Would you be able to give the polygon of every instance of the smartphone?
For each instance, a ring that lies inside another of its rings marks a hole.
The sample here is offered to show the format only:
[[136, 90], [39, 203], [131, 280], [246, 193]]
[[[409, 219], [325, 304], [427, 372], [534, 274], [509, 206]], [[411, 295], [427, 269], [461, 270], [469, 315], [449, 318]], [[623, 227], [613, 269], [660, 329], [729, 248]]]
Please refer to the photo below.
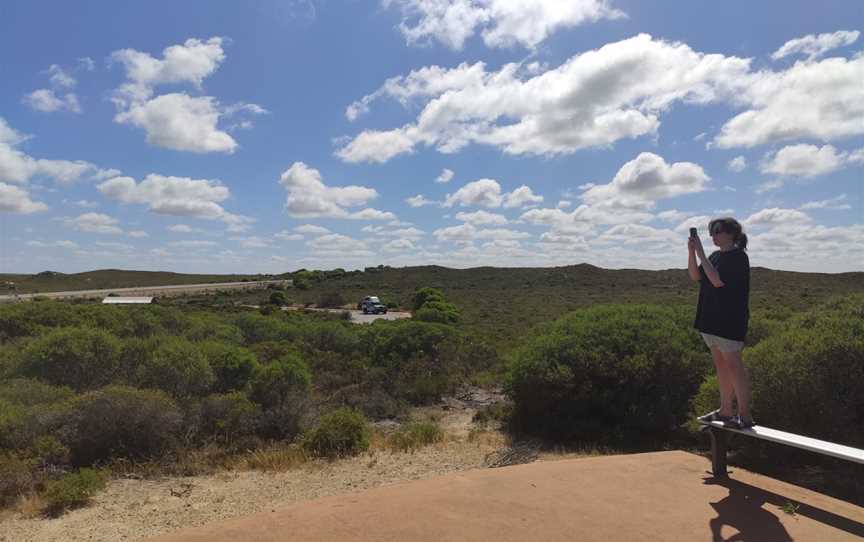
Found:
[[691, 227], [690, 230], [690, 237], [696, 237], [697, 235], [697, 228], [693, 227]]

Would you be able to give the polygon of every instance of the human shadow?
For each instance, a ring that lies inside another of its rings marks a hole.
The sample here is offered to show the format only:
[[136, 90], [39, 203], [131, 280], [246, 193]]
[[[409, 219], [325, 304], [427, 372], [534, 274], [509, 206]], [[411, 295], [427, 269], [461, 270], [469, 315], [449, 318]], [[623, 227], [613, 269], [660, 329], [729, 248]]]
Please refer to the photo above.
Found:
[[[758, 540], [773, 541], [791, 541], [792, 539], [780, 521], [778, 514], [786, 513], [780, 509], [790, 504], [791, 500], [783, 496], [733, 479], [709, 477], [704, 479], [703, 483], [723, 486], [729, 489], [729, 495], [715, 503], [710, 503], [717, 513], [717, 517], [710, 519], [709, 524], [714, 542], [728, 542]], [[864, 524], [859, 522], [804, 503], [798, 503], [794, 513], [854, 535], [864, 537]], [[725, 524], [739, 531], [729, 538], [724, 539], [720, 531]], [[775, 511], [764, 508], [765, 503], [775, 506]]]

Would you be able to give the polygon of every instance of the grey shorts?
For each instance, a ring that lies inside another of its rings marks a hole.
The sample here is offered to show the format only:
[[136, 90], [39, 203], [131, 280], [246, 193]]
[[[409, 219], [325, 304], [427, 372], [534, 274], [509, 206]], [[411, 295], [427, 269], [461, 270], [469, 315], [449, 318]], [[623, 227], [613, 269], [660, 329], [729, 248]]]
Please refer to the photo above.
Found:
[[725, 338], [710, 334], [700, 332], [706, 344], [710, 348], [716, 346], [720, 352], [741, 352], [744, 346], [744, 341], [738, 341]]

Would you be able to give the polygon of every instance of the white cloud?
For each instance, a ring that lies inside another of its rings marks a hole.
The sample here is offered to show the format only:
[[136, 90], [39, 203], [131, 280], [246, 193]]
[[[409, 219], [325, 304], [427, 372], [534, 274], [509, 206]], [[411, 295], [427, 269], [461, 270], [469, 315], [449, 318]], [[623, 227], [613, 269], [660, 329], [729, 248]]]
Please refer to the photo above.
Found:
[[568, 208], [568, 207], [572, 206], [572, 201], [568, 200], [560, 200], [557, 207], [560, 209]]
[[117, 177], [99, 184], [97, 188], [107, 197], [127, 204], [132, 203], [147, 205], [150, 211], [157, 214], [194, 217], [221, 221], [227, 224], [229, 231], [244, 231], [254, 219], [227, 212], [220, 204], [231, 195], [228, 188], [213, 180], [198, 180], [187, 178], [149, 174], [139, 184], [129, 177]]
[[357, 240], [341, 234], [330, 233], [330, 234], [323, 235], [311, 240], [307, 241], [306, 245], [315, 250], [329, 252], [342, 252], [363, 251], [367, 250], [367, 246], [363, 241]]
[[478, 229], [471, 223], [465, 223], [461, 225], [437, 229], [432, 233], [438, 241], [464, 242], [472, 242], [476, 240], [507, 240], [526, 239], [532, 236], [528, 233], [510, 229], [502, 228]]
[[732, 103], [743, 105], [747, 110], [735, 116], [724, 124], [714, 142], [720, 148], [751, 147], [768, 143], [797, 139], [812, 139], [824, 141], [864, 134], [864, 72], [864, 55], [855, 55], [852, 59], [830, 58], [817, 62], [798, 62], [788, 69], [780, 72], [762, 71], [742, 77], [740, 89], [732, 98]]
[[94, 244], [97, 246], [115, 251], [119, 251], [128, 252], [134, 250], [134, 246], [127, 243], [117, 242], [95, 242]]
[[214, 37], [204, 41], [192, 38], [180, 45], [169, 46], [163, 50], [163, 60], [157, 59], [146, 53], [131, 49], [118, 50], [111, 54], [111, 60], [120, 63], [125, 67], [127, 78], [130, 82], [122, 86], [115, 97], [127, 105], [132, 102], [145, 100], [151, 96], [155, 85], [166, 84], [189, 83], [200, 89], [204, 79], [216, 71], [226, 57], [222, 47], [223, 39], [219, 37]]
[[82, 57], [78, 59], [78, 67], [87, 71], [94, 71], [95, 67], [95, 63], [92, 58], [88, 57]]
[[805, 213], [796, 209], [772, 208], [768, 208], [755, 213], [744, 220], [742, 224], [747, 227], [772, 227], [793, 224], [808, 224], [812, 223], [812, 219]]
[[284, 230], [274, 234], [273, 238], [285, 241], [296, 241], [303, 240], [305, 237], [301, 234], [293, 234], [288, 231]]
[[708, 237], [709, 233], [707, 228], [713, 217], [706, 215], [700, 215], [698, 216], [692, 216], [686, 219], [672, 230], [680, 233], [687, 232], [693, 227], [697, 228], [698, 232], [701, 237]]
[[396, 5], [400, 7], [404, 16], [400, 29], [408, 44], [419, 44], [433, 38], [453, 50], [461, 50], [465, 42], [479, 30], [487, 47], [510, 47], [518, 45], [532, 49], [557, 30], [597, 21], [601, 19], [617, 19], [625, 16], [622, 11], [612, 8], [607, 0], [524, 0], [517, 2], [506, 0], [382, 0], [385, 7]]
[[453, 194], [448, 194], [443, 204], [444, 207], [451, 207], [455, 204], [465, 207], [468, 206], [480, 206], [490, 208], [500, 207], [503, 201], [500, 184], [496, 181], [492, 179], [481, 179], [469, 183], [465, 185]]
[[812, 34], [799, 38], [788, 41], [779, 49], [770, 56], [774, 60], [778, 60], [784, 57], [795, 54], [800, 54], [807, 55], [809, 61], [821, 56], [833, 49], [850, 45], [856, 41], [860, 34], [858, 31], [838, 31], [833, 33], [825, 33], [817, 35]]
[[35, 110], [44, 112], [67, 111], [80, 114], [81, 110], [77, 97], [74, 93], [68, 93], [59, 98], [53, 89], [38, 89], [23, 97], [21, 102]]
[[848, 157], [846, 153], [839, 153], [832, 145], [825, 145], [820, 148], [814, 145], [804, 144], [797, 144], [784, 147], [773, 154], [766, 154], [761, 165], [761, 172], [784, 176], [813, 177], [826, 174], [841, 168]]
[[455, 215], [456, 219], [472, 224], [476, 226], [489, 224], [492, 225], [502, 225], [508, 222], [505, 216], [499, 214], [491, 213], [481, 210], [472, 213], [460, 212]]
[[667, 222], [679, 222], [689, 217], [692, 214], [672, 209], [658, 213], [656, 216], [657, 219]]
[[598, 243], [631, 244], [657, 243], [664, 244], [673, 244], [679, 242], [680, 236], [668, 230], [660, 229], [640, 224], [620, 224], [611, 227], [600, 235], [593, 241]]
[[845, 203], [846, 199], [846, 194], [842, 194], [836, 197], [825, 200], [806, 202], [799, 208], [803, 210], [814, 209], [837, 210], [844, 210], [851, 209], [851, 205]]
[[81, 207], [88, 208], [94, 208], [99, 206], [99, 203], [86, 200], [79, 200], [74, 202], [74, 205]]
[[80, 215], [74, 218], [69, 218], [65, 220], [68, 225], [79, 231], [103, 234], [122, 234], [123, 230], [117, 226], [119, 220], [108, 215], [100, 213], [95, 213], [91, 212]]
[[182, 93], [172, 93], [159, 96], [149, 101], [132, 103], [128, 109], [115, 115], [115, 122], [132, 124], [145, 130], [147, 142], [153, 145], [171, 149], [202, 153], [213, 152], [223, 152], [232, 153], [237, 147], [236, 141], [227, 133], [218, 129], [217, 125], [220, 115], [218, 104], [213, 97], [191, 97]]
[[0, 117], [0, 144], [5, 144], [11, 146], [16, 145], [32, 137], [18, 132], [10, 126], [8, 124], [3, 117]]
[[0, 182], [0, 212], [5, 213], [28, 214], [47, 210], [49, 208], [44, 203], [31, 200], [28, 192], [19, 187]]
[[[373, 199], [377, 198], [378, 194], [374, 189], [361, 186], [352, 185], [339, 187], [333, 187], [325, 185], [318, 170], [312, 168], [301, 162], [296, 162], [281, 175], [279, 182], [287, 189], [286, 210], [290, 216], [300, 218], [328, 217], [335, 218], [348, 218], [352, 217], [345, 208], [363, 205]], [[382, 213], [389, 215], [390, 219], [395, 218], [391, 213]], [[362, 218], [356, 212], [354, 218]], [[361, 214], [366, 212], [375, 210], [363, 210]]]
[[217, 245], [217, 243], [213, 241], [201, 240], [183, 240], [179, 241], [169, 242], [168, 245], [173, 247], [180, 248], [194, 249], [211, 247]]
[[172, 232], [179, 233], [191, 233], [195, 230], [193, 228], [185, 224], [173, 224], [175, 225], [168, 226], [167, 229]]
[[61, 160], [36, 159], [13, 147], [28, 138], [9, 127], [0, 117], [0, 182], [13, 183], [25, 183], [35, 177], [48, 177], [57, 183], [67, 185], [85, 179], [98, 180], [119, 174], [119, 170], [109, 169], [102, 169], [91, 163], [80, 160], [75, 161]]
[[396, 252], [409, 250], [413, 250], [416, 248], [412, 241], [408, 239], [397, 239], [392, 241], [391, 241], [382, 246], [382, 250], [386, 252]]
[[589, 205], [608, 208], [617, 207], [625, 209], [649, 209], [653, 207], [655, 200], [704, 191], [710, 178], [699, 165], [688, 162], [682, 162], [667, 164], [663, 158], [653, 153], [643, 152], [634, 159], [623, 165], [609, 184], [593, 186], [584, 192], [581, 197]]
[[543, 202], [544, 198], [542, 196], [536, 195], [532, 192], [531, 188], [525, 185], [523, 185], [510, 193], [506, 194], [503, 204], [504, 208], [522, 207], [527, 205], [531, 205]]
[[270, 241], [266, 239], [256, 236], [249, 236], [247, 237], [229, 237], [229, 240], [239, 242], [241, 247], [249, 249], [270, 247], [271, 245]]
[[391, 212], [383, 211], [371, 208], [367, 208], [360, 211], [349, 214], [346, 218], [360, 220], [396, 220], [396, 215]]
[[428, 205], [434, 205], [439, 203], [439, 202], [432, 200], [427, 199], [425, 196], [418, 194], [418, 195], [404, 199], [406, 200], [404, 201], [414, 208], [422, 207]]
[[747, 168], [747, 163], [745, 157], [741, 156], [738, 156], [729, 161], [727, 166], [729, 170], [738, 173], [742, 171]]
[[[460, 76], [449, 88], [415, 83], [430, 78], [415, 76], [416, 71], [403, 78], [391, 79], [370, 97], [389, 96], [405, 102], [415, 98], [427, 101], [415, 122], [387, 131], [365, 130], [336, 153], [348, 162], [371, 161], [382, 162], [402, 153], [411, 152], [416, 144], [435, 146], [440, 152], [453, 153], [472, 143], [495, 146], [510, 154], [554, 155], [571, 153], [586, 148], [607, 147], [619, 140], [654, 134], [660, 125], [659, 115], [678, 102], [704, 104], [734, 95], [749, 70], [749, 60], [695, 52], [684, 43], [659, 41], [643, 34], [574, 56], [558, 67], [544, 71], [521, 64], [506, 64], [499, 71], [487, 72], [481, 63], [453, 68]], [[424, 70], [448, 74], [448, 70], [432, 66]]]
[[417, 240], [421, 238], [425, 235], [424, 231], [414, 227], [397, 229], [395, 230], [387, 230], [379, 227], [370, 229], [363, 228], [363, 231], [368, 231], [374, 233], [378, 236], [391, 237], [396, 237], [406, 239]]
[[440, 183], [442, 184], [450, 182], [454, 176], [454, 173], [451, 169], [444, 168], [441, 173], [435, 180], [436, 183]]
[[60, 66], [56, 64], [52, 64], [47, 71], [51, 84], [56, 88], [73, 88], [77, 83], [76, 79], [72, 76]]
[[[224, 107], [212, 96], [194, 96], [176, 92], [153, 97], [156, 85], [187, 83], [200, 90], [204, 79], [214, 73], [225, 59], [222, 38], [216, 37], [207, 40], [189, 39], [183, 44], [167, 47], [163, 52], [163, 59], [157, 59], [146, 53], [130, 49], [115, 51], [110, 60], [123, 64], [128, 81], [113, 93], [113, 100], [118, 109], [114, 119], [118, 123], [128, 123], [145, 130], [148, 143], [165, 148], [201, 153], [218, 152], [233, 153], [238, 144], [227, 132], [218, 128], [220, 119], [242, 114], [260, 115], [268, 112], [260, 105], [241, 102]], [[226, 129], [248, 128], [252, 126], [252, 121], [240, 119]]]
[[146, 231], [140, 230], [133, 230], [127, 232], [127, 235], [134, 238], [145, 238], [149, 237], [149, 235]]
[[319, 235], [324, 234], [330, 233], [330, 230], [324, 227], [316, 225], [308, 224], [303, 224], [305, 225], [298, 226], [294, 228], [294, 231], [305, 234]]
[[72, 241], [68, 240], [60, 240], [49, 242], [44, 242], [36, 240], [32, 240], [25, 243], [29, 246], [40, 248], [61, 248], [73, 250], [79, 248], [78, 244]]

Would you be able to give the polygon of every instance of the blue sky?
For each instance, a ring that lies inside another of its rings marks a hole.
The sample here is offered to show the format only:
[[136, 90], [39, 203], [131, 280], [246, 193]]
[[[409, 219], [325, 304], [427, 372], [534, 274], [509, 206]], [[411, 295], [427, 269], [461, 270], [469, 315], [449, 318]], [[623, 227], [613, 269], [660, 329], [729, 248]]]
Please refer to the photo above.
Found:
[[731, 214], [745, 225], [752, 265], [788, 270], [833, 272], [864, 270], [864, 84], [864, 9], [859, 2], [726, 2], [590, 0], [313, 0], [241, 2], [59, 2], [10, 0], [0, 10], [0, 272], [81, 271], [106, 267], [194, 272], [281, 272], [303, 268], [359, 268], [372, 265], [549, 266], [586, 262], [606, 268], [680, 269], [686, 265], [686, 231], [693, 224], [705, 235], [709, 218]]

